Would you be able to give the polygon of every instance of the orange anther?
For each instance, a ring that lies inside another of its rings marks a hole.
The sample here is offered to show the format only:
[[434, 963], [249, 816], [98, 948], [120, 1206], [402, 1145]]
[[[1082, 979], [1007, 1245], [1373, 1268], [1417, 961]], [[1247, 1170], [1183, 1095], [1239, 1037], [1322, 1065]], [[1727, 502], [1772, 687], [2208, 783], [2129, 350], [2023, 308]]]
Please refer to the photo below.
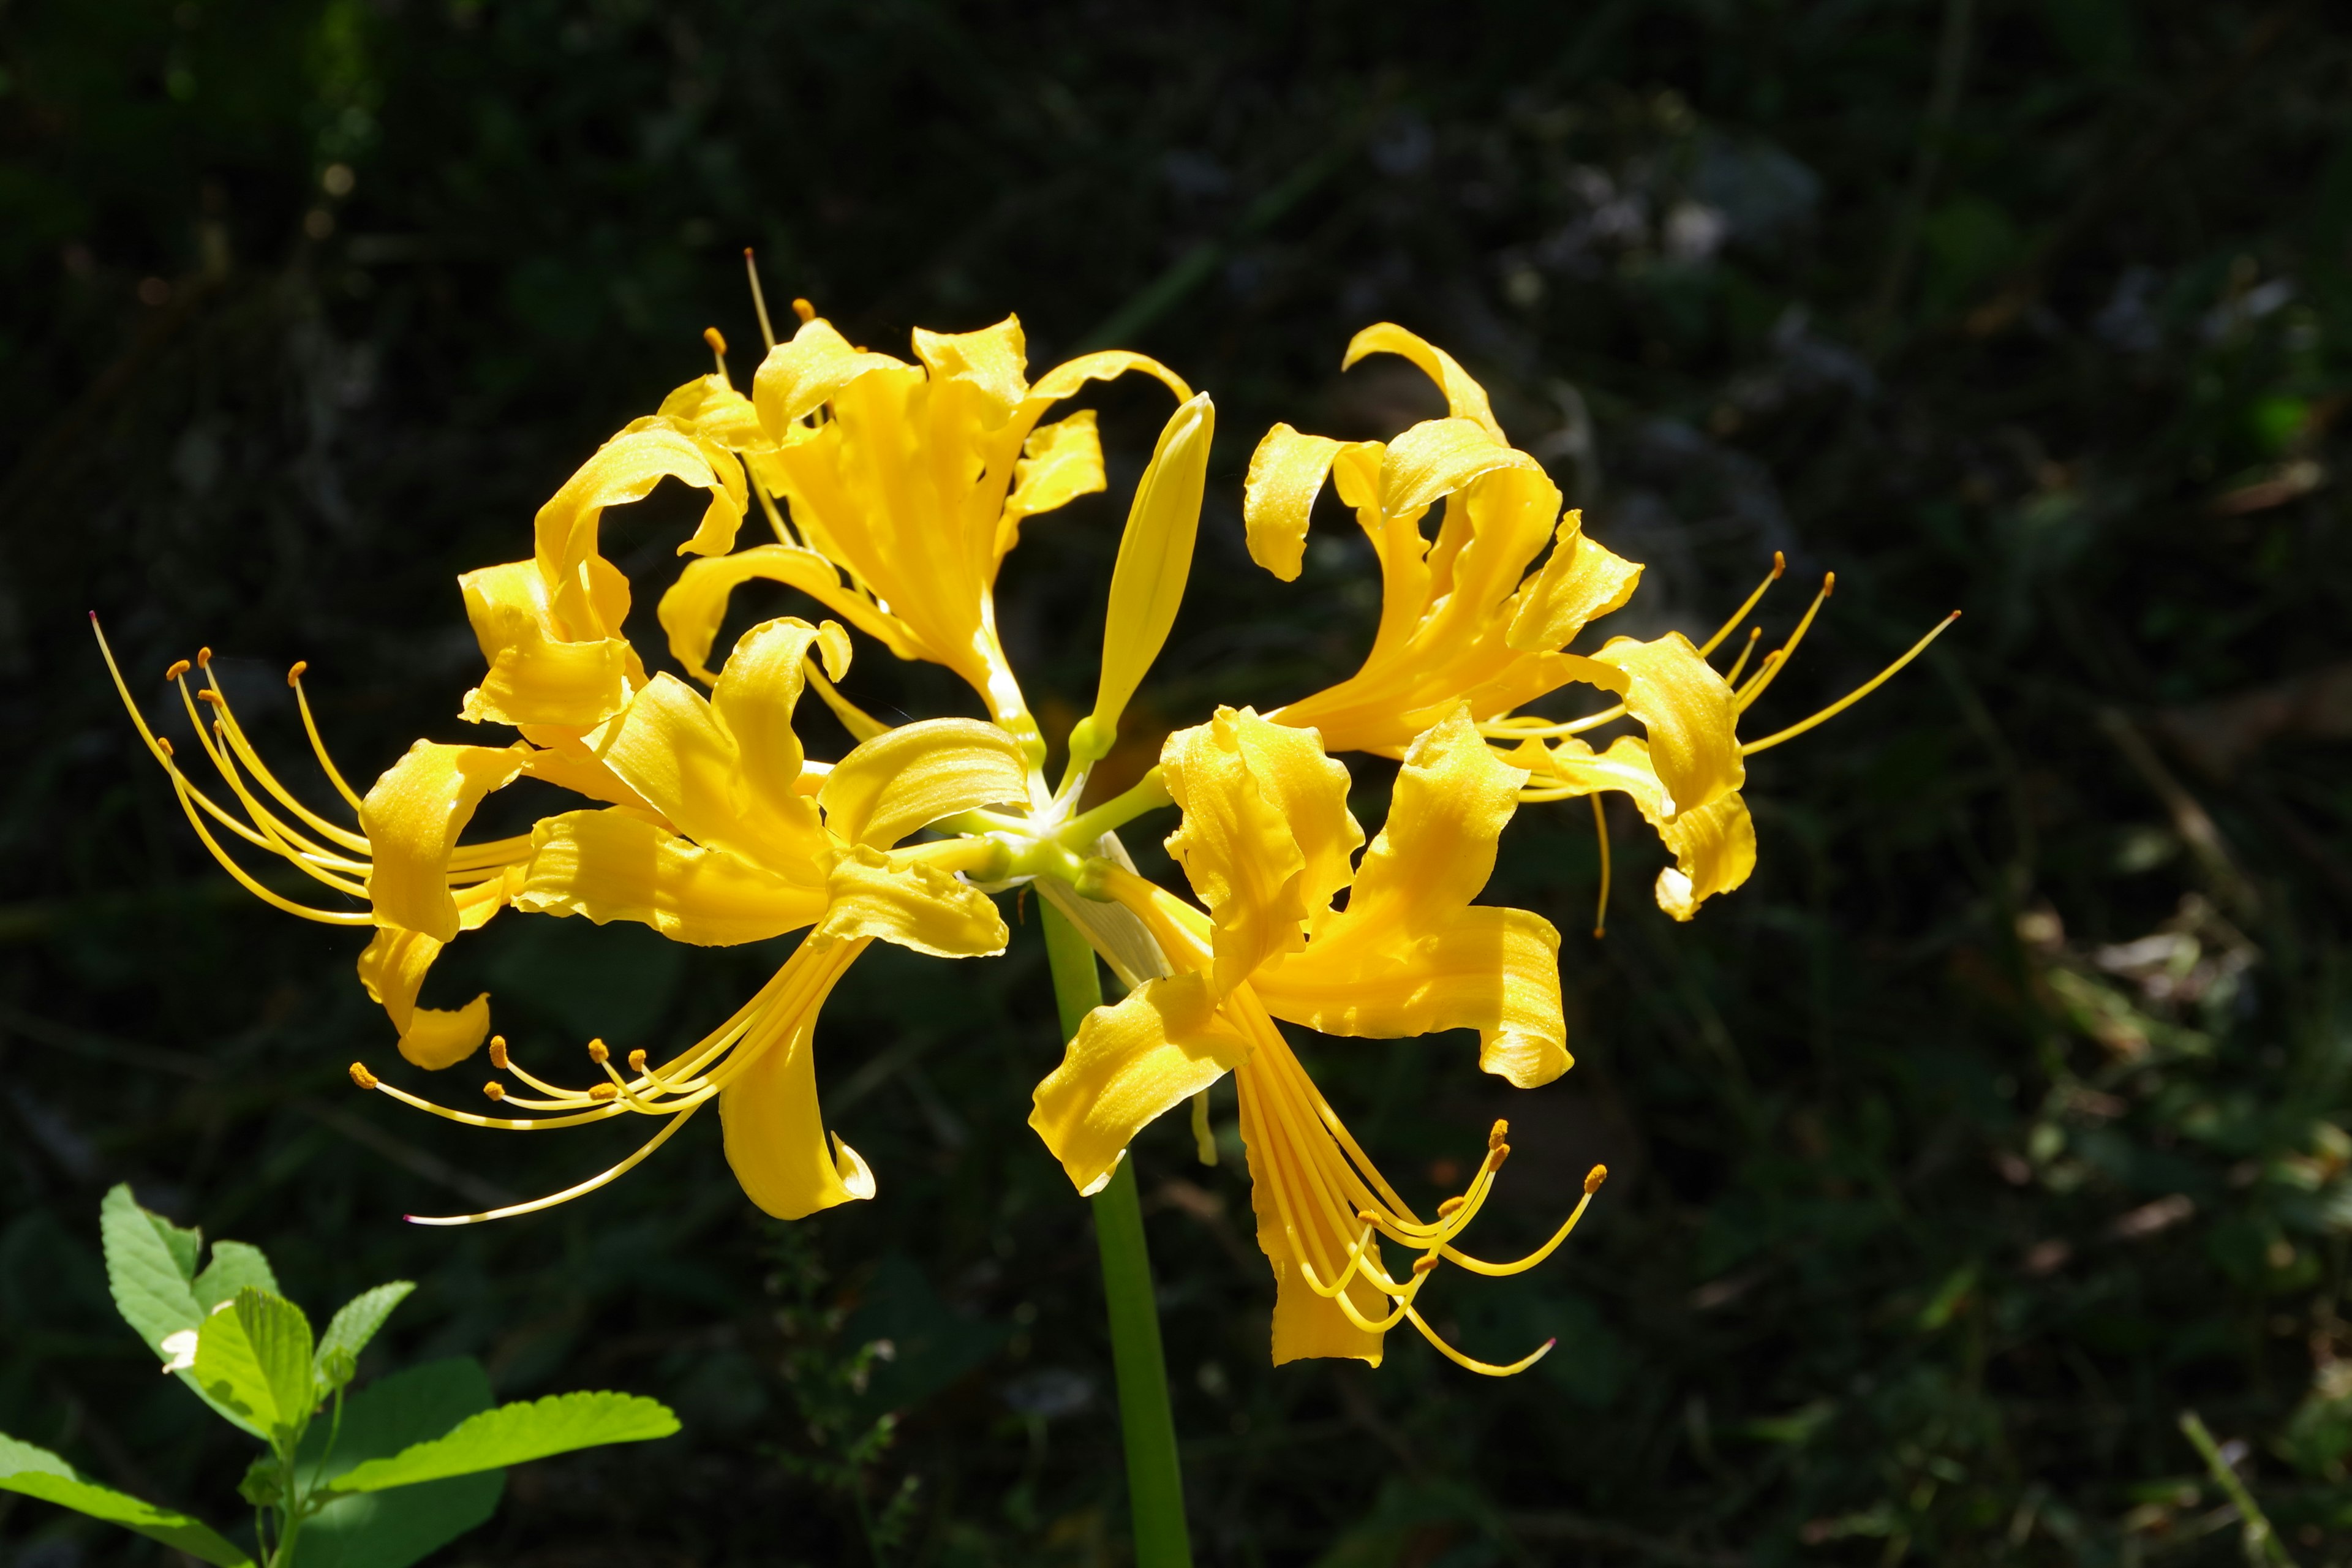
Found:
[[198, 689], [195, 694], [197, 700], [216, 706], [222, 705], [225, 700], [218, 692], [209, 688]]
[[628, 1059], [628, 1064], [634, 1072], [643, 1073], [646, 1070], [647, 1054], [643, 1048], [631, 1051]]
[[714, 325], [704, 329], [703, 336], [707, 344], [718, 354], [723, 356], [727, 352], [727, 344], [723, 334]]
[[593, 1085], [588, 1092], [590, 1099], [600, 1101], [608, 1101], [615, 1098], [619, 1092], [617, 1087], [608, 1082]]
[[803, 298], [795, 298], [792, 302], [793, 310], [801, 322], [806, 323], [814, 320], [816, 314], [815, 309], [810, 301]]
[[190, 661], [184, 658], [175, 661], [165, 670], [164, 679], [168, 681], [176, 681], [191, 668]]
[[509, 1067], [508, 1045], [502, 1035], [493, 1035], [488, 1042], [488, 1054], [495, 1067], [500, 1070], [506, 1070]]
[[495, 1102], [502, 1100], [505, 1096], [506, 1091], [502, 1085], [493, 1080], [485, 1083], [483, 1091], [487, 1098]]
[[1782, 552], [1776, 550], [1774, 555], [1774, 565], [1771, 574], [1772, 578], [1776, 580], [1783, 574], [1786, 568], [1785, 555]]
[[367, 1091], [379, 1088], [379, 1079], [361, 1063], [355, 1061], [349, 1066], [350, 1076], [356, 1086]]
[[175, 752], [172, 743], [168, 738], [157, 737], [156, 745], [164, 756], [168, 758], [174, 756]]
[[588, 1043], [587, 1053], [593, 1062], [601, 1065], [607, 1061], [610, 1052], [602, 1038], [594, 1038]]
[[297, 686], [308, 668], [307, 660], [298, 660], [289, 668], [287, 677], [287, 681], [289, 687]]
[[1584, 1178], [1583, 1190], [1588, 1195], [1596, 1193], [1607, 1178], [1608, 1171], [1605, 1164], [1595, 1164]]
[[1493, 1123], [1489, 1136], [1489, 1149], [1501, 1146], [1507, 1133], [1507, 1121], [1498, 1119]]
[[1498, 1173], [1512, 1150], [1507, 1143], [1496, 1145], [1487, 1157], [1486, 1167], [1490, 1173]]
[[208, 668], [212, 657], [212, 650], [207, 647], [202, 647], [199, 650], [195, 659], [196, 666], [201, 668]]
[[1444, 1199], [1438, 1206], [1437, 1213], [1441, 1218], [1448, 1218], [1464, 1207], [1466, 1202], [1465, 1197], [1459, 1195]]

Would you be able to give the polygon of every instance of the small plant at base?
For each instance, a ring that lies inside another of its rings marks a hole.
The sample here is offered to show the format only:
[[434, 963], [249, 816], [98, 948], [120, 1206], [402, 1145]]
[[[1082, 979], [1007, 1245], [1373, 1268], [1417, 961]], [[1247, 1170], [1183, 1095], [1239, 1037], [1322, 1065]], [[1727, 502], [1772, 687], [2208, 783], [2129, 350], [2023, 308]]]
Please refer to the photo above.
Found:
[[111, 1293], [120, 1313], [152, 1352], [217, 1414], [266, 1445], [237, 1489], [256, 1513], [252, 1552], [202, 1521], [102, 1486], [52, 1452], [0, 1434], [0, 1487], [124, 1527], [223, 1568], [275, 1568], [331, 1563], [336, 1568], [404, 1568], [486, 1521], [498, 1506], [507, 1466], [583, 1448], [667, 1436], [680, 1429], [675, 1415], [653, 1399], [611, 1392], [577, 1392], [492, 1407], [487, 1374], [470, 1357], [433, 1362], [377, 1381], [347, 1399], [362, 1352], [415, 1285], [400, 1280], [363, 1291], [338, 1310], [320, 1338], [300, 1309], [282, 1295], [262, 1250], [242, 1242], [218, 1241], [201, 1271], [202, 1235], [140, 1207], [127, 1185], [116, 1185], [101, 1205], [101, 1233]]

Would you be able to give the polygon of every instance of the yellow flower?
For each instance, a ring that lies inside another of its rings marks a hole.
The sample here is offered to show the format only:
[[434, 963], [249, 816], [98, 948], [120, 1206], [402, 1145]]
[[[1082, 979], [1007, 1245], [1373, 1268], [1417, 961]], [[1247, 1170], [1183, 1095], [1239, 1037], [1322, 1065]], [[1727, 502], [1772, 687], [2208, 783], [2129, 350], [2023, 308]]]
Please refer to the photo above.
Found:
[[[779, 542], [692, 563], [662, 601], [659, 616], [676, 658], [698, 676], [734, 587], [758, 577], [799, 588], [903, 658], [930, 660], [955, 671], [981, 695], [992, 718], [1043, 754], [1036, 728], [997, 637], [992, 591], [1000, 563], [1018, 541], [1021, 521], [1105, 487], [1093, 411], [1040, 426], [1045, 412], [1093, 381], [1137, 370], [1157, 377], [1181, 400], [1193, 396], [1180, 376], [1146, 356], [1115, 351], [1081, 355], [1028, 384], [1024, 337], [1016, 318], [969, 334], [913, 333], [917, 365], [852, 347], [827, 321], [813, 317], [766, 355], [748, 401], [715, 375], [680, 389], [665, 405], [665, 416], [699, 437], [741, 454]], [[791, 521], [773, 511], [771, 494], [785, 500]]]
[[[1470, 1188], [1425, 1222], [1394, 1192], [1313, 1085], [1273, 1022], [1279, 1017], [1331, 1034], [1387, 1038], [1467, 1026], [1481, 1032], [1481, 1067], [1522, 1088], [1545, 1084], [1568, 1068], [1557, 967], [1558, 932], [1526, 910], [1474, 906], [1526, 774], [1497, 761], [1459, 703], [1408, 747], [1387, 826], [1355, 866], [1364, 836], [1345, 805], [1348, 774], [1310, 731], [1231, 709], [1167, 741], [1160, 768], [1183, 820], [1168, 845], [1207, 909], [1205, 914], [1116, 864], [1091, 862], [1086, 884], [1139, 919], [1173, 970], [1086, 1018], [1060, 1066], [1037, 1087], [1031, 1122], [1083, 1194], [1100, 1188], [1141, 1126], [1234, 1072], [1260, 1239], [1277, 1278], [1273, 1359], [1343, 1355], [1378, 1363], [1386, 1330], [1408, 1321], [1464, 1365], [1498, 1374], [1522, 1369], [1475, 1363], [1436, 1338], [1413, 1303], [1441, 1258], [1488, 1274], [1529, 1268], [1566, 1237], [1575, 1215], [1541, 1251], [1513, 1265], [1487, 1265], [1452, 1245], [1478, 1212], [1508, 1151], [1500, 1123]], [[1387, 1268], [1381, 1237], [1420, 1256], [1400, 1277]]]
[[[1486, 734], [1510, 745], [1509, 761], [1535, 775], [1521, 798], [1549, 801], [1614, 789], [1629, 795], [1677, 860], [1657, 879], [1656, 900], [1674, 919], [1688, 921], [1706, 899], [1740, 886], [1756, 863], [1754, 826], [1741, 795], [1744, 756], [1791, 738], [1861, 700], [1925, 648], [1948, 619], [1869, 683], [1807, 721], [1764, 740], [1742, 744], [1735, 734], [1736, 716], [1762, 694], [1810, 626], [1821, 602], [1739, 693], [1706, 661], [1763, 595], [1761, 587], [1703, 647], [1675, 632], [1647, 643], [1617, 637], [1590, 657], [1564, 651], [1590, 624], [1628, 604], [1643, 570], [1591, 540], [1534, 458], [1508, 446], [1483, 388], [1450, 356], [1403, 329], [1384, 322], [1356, 334], [1342, 369], [1376, 352], [1402, 354], [1425, 372], [1448, 399], [1449, 416], [1415, 425], [1392, 442], [1343, 443], [1276, 425], [1257, 447], [1245, 481], [1244, 519], [1252, 558], [1286, 582], [1298, 576], [1309, 512], [1328, 476], [1372, 543], [1382, 572], [1382, 609], [1372, 648], [1355, 676], [1269, 714], [1279, 723], [1316, 727], [1328, 748], [1396, 755], [1440, 713], [1463, 701]], [[1565, 723], [1515, 714], [1527, 704], [1571, 683], [1589, 684], [1619, 699], [1602, 711]], [[1579, 734], [1624, 718], [1641, 724], [1647, 737], [1621, 736], [1598, 754]], [[1423, 532], [1422, 521], [1441, 499], [1446, 503], [1434, 541]]]

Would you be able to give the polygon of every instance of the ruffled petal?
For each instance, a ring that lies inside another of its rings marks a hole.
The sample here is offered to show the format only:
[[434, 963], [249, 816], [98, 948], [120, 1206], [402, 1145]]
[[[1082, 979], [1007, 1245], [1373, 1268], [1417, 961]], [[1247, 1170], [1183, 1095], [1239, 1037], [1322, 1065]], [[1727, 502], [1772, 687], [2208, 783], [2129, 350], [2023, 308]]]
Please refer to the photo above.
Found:
[[1402, 519], [1417, 514], [1440, 499], [1461, 489], [1481, 475], [1507, 467], [1536, 468], [1533, 458], [1508, 447], [1473, 420], [1451, 419], [1426, 421], [1412, 426], [1387, 446], [1381, 472], [1380, 509], [1388, 518]]
[[1331, 897], [1349, 881], [1350, 858], [1363, 836], [1346, 806], [1346, 767], [1326, 756], [1315, 733], [1272, 723], [1249, 710], [1219, 709], [1210, 723], [1171, 734], [1162, 751], [1162, 768], [1171, 797], [1184, 813], [1181, 826], [1166, 842], [1215, 921], [1213, 987], [1222, 995], [1272, 956], [1304, 945], [1308, 921], [1328, 916]]
[[962, 382], [982, 396], [987, 412], [984, 421], [991, 426], [1001, 425], [1024, 400], [1029, 390], [1025, 376], [1025, 338], [1016, 316], [1011, 316], [992, 326], [965, 333], [940, 333], [916, 327], [911, 337], [916, 355], [929, 372], [934, 382], [949, 380]]
[[1516, 808], [1517, 792], [1529, 775], [1497, 760], [1472, 724], [1466, 705], [1456, 705], [1444, 720], [1414, 741], [1398, 774], [1386, 823], [1363, 858], [1346, 910], [1332, 923], [1331, 931], [1381, 928], [1410, 940], [1476, 897], [1493, 872], [1500, 833]]
[[1304, 434], [1284, 422], [1272, 426], [1254, 452], [1244, 480], [1244, 512], [1247, 548], [1253, 561], [1282, 581], [1295, 581], [1299, 574], [1311, 510], [1344, 443], [1329, 437]]
[[705, 663], [734, 589], [753, 579], [775, 581], [806, 594], [887, 647], [895, 657], [910, 659], [920, 657], [899, 621], [879, 611], [867, 597], [844, 584], [835, 564], [817, 552], [782, 544], [765, 544], [716, 558], [690, 561], [658, 605], [657, 616], [667, 637], [670, 652], [695, 678], [709, 685], [718, 679]]
[[1582, 534], [1580, 512], [1571, 511], [1559, 523], [1550, 557], [1532, 584], [1524, 589], [1506, 637], [1510, 647], [1526, 652], [1563, 648], [1591, 622], [1624, 606], [1637, 588], [1643, 566], [1622, 559]]
[[844, 1141], [825, 1131], [814, 1082], [813, 1036], [819, 1008], [857, 950], [828, 952], [803, 943], [790, 963], [825, 963], [832, 969], [814, 996], [792, 1016], [769, 1026], [782, 1037], [767, 1045], [719, 1093], [725, 1154], [747, 1196], [766, 1213], [791, 1221], [845, 1202], [872, 1198], [877, 1188], [870, 1168]]
[[1678, 921], [1690, 920], [1705, 899], [1739, 888], [1752, 872], [1757, 859], [1757, 845], [1752, 820], [1740, 795], [1730, 792], [1696, 811], [1687, 811], [1659, 827], [1661, 837], [1677, 859], [1677, 866], [1661, 869], [1654, 890], [1658, 905]]
[[1427, 374], [1446, 397], [1452, 416], [1476, 423], [1498, 442], [1506, 440], [1483, 388], [1452, 356], [1402, 327], [1383, 322], [1363, 329], [1351, 339], [1342, 361], [1343, 372], [1371, 353], [1388, 353], [1403, 356]]
[[[406, 1060], [427, 1070], [439, 1070], [468, 1058], [488, 1037], [490, 1016], [487, 992], [457, 1010], [417, 1007], [416, 998], [432, 964], [446, 943], [421, 932], [394, 928], [381, 928], [357, 961], [358, 975], [371, 997], [383, 1006], [399, 1037], [399, 1050]], [[488, 921], [509, 900], [506, 879], [501, 878], [467, 889], [459, 898], [460, 929], [473, 931]]]
[[1060, 1063], [1035, 1089], [1030, 1122], [1083, 1195], [1098, 1191], [1134, 1136], [1144, 1125], [1210, 1085], [1249, 1057], [1248, 1041], [1220, 1016], [1203, 977], [1196, 973], [1150, 981], [1116, 1005], [1097, 1007], [1086, 1017]]
[[705, 555], [730, 549], [747, 504], [748, 494], [740, 463], [724, 449], [699, 440], [668, 420], [655, 416], [635, 423], [603, 446], [538, 512], [534, 525], [535, 558], [546, 581], [551, 609], [579, 640], [618, 635], [619, 624], [606, 624], [594, 606], [588, 563], [597, 557], [598, 528], [604, 509], [640, 500], [668, 477], [709, 492], [710, 501], [698, 531], [683, 549]]
[[1592, 656], [1597, 662], [1622, 670], [1630, 681], [1624, 699], [1627, 710], [1646, 728], [1651, 760], [1678, 814], [1696, 810], [1744, 784], [1744, 764], [1735, 730], [1737, 713], [1730, 686], [1680, 632], [1671, 632], [1648, 643], [1616, 637]]
[[533, 852], [513, 901], [520, 910], [583, 916], [600, 925], [617, 919], [647, 924], [672, 940], [697, 945], [732, 945], [772, 937], [811, 924], [825, 912], [825, 889], [793, 883], [719, 849], [698, 846], [624, 808], [567, 813], [541, 820], [533, 831]]
[[887, 355], [854, 349], [829, 322], [820, 318], [802, 324], [792, 340], [772, 348], [755, 375], [753, 399], [762, 426], [772, 442], [786, 439], [787, 427], [833, 399], [845, 387], [873, 370], [905, 368], [904, 363]]
[[828, 828], [840, 838], [886, 850], [917, 829], [967, 809], [1027, 800], [1026, 760], [1016, 740], [997, 726], [972, 720], [943, 719], [906, 723], [858, 745], [829, 772], [817, 795]]
[[877, 937], [914, 951], [941, 957], [991, 956], [1004, 951], [1010, 933], [992, 900], [980, 889], [935, 867], [919, 861], [896, 861], [870, 847], [858, 846], [836, 863], [826, 888], [826, 907], [815, 937], [838, 941]]
[[[490, 668], [480, 686], [466, 694], [460, 716], [468, 721], [558, 728], [578, 732], [600, 723], [625, 704], [638, 669], [627, 642], [618, 637], [566, 638], [562, 634], [544, 578], [535, 562], [519, 562], [477, 570], [458, 578], [468, 617]], [[612, 594], [604, 595], [607, 605], [626, 614], [625, 584], [614, 605]]]
[[452, 851], [482, 798], [514, 779], [525, 759], [513, 749], [448, 745], [421, 741], [374, 782], [358, 813], [374, 862], [367, 882], [377, 924], [417, 931], [445, 942], [454, 939], [460, 928], [459, 908], [446, 881]]

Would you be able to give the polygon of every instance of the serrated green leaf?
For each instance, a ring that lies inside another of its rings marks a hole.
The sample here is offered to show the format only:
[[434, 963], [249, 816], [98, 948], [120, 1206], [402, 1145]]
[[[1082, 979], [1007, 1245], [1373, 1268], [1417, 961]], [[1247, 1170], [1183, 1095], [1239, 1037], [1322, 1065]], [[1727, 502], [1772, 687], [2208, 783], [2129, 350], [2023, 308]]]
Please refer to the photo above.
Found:
[[292, 1302], [251, 1286], [241, 1289], [227, 1307], [206, 1317], [199, 1327], [193, 1372], [199, 1387], [278, 1442], [299, 1433], [316, 1403], [312, 1369], [314, 1347], [309, 1321]]
[[[294, 1568], [405, 1568], [492, 1517], [503, 1491], [503, 1473], [494, 1470], [378, 1493], [357, 1492], [336, 1496], [304, 1525], [297, 1542]], [[378, 1380], [344, 1402], [341, 1426], [329, 1452], [329, 1422], [315, 1419], [302, 1447], [297, 1473], [306, 1492], [370, 1459], [387, 1458], [443, 1433], [492, 1405], [490, 1386], [478, 1363], [466, 1357], [421, 1365]]]
[[[162, 1363], [173, 1358], [162, 1342], [173, 1334], [197, 1330], [205, 1316], [194, 1286], [202, 1233], [182, 1228], [140, 1206], [127, 1184], [110, 1189], [101, 1205], [101, 1237], [110, 1291], [121, 1315]], [[257, 1437], [266, 1434], [250, 1421], [205, 1391], [189, 1371], [180, 1371], [179, 1377], [221, 1416]]]
[[260, 1248], [241, 1242], [224, 1240], [212, 1245], [209, 1263], [193, 1280], [193, 1292], [200, 1309], [207, 1312], [249, 1285], [274, 1295], [281, 1294], [270, 1266]]
[[586, 1447], [667, 1437], [679, 1430], [678, 1419], [665, 1406], [653, 1399], [605, 1391], [583, 1391], [505, 1405], [472, 1417], [441, 1438], [414, 1446], [391, 1458], [358, 1465], [331, 1483], [336, 1491], [373, 1491], [512, 1465]]
[[180, 1550], [220, 1568], [251, 1568], [251, 1560], [243, 1551], [199, 1521], [110, 1489], [83, 1476], [59, 1456], [0, 1434], [0, 1489], [37, 1498], [99, 1520], [115, 1523]]
[[412, 1281], [394, 1281], [372, 1289], [351, 1300], [335, 1313], [319, 1344], [313, 1370], [323, 1394], [348, 1383], [355, 1372], [358, 1357], [395, 1308], [416, 1288]]

